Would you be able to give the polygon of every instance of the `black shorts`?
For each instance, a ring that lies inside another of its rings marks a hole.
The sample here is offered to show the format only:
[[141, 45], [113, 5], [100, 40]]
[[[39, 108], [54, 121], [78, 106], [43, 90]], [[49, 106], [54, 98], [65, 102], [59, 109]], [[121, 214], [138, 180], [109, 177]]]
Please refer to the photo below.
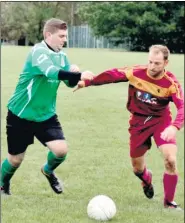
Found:
[[7, 120], [6, 130], [7, 136], [8, 150], [9, 154], [14, 155], [16, 155], [25, 152], [28, 145], [33, 144], [34, 142], [34, 136], [45, 146], [47, 145], [44, 143], [51, 141], [60, 139], [63, 140], [65, 139], [62, 129], [62, 128], [58, 120], [57, 115], [52, 116], [51, 118], [45, 121], [41, 122], [35, 122], [20, 118], [12, 113], [11, 111], [8, 111]]

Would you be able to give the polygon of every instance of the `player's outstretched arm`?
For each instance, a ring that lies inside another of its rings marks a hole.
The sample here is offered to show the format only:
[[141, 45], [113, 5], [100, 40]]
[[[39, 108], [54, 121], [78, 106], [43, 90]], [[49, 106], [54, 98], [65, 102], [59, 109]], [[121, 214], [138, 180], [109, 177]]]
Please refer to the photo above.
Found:
[[128, 82], [127, 73], [125, 69], [120, 69], [114, 68], [110, 70], [107, 70], [94, 77], [92, 80], [89, 80], [79, 81], [75, 89], [74, 88], [74, 92], [84, 87], [87, 87], [91, 85], [100, 85], [113, 83], [124, 82]]

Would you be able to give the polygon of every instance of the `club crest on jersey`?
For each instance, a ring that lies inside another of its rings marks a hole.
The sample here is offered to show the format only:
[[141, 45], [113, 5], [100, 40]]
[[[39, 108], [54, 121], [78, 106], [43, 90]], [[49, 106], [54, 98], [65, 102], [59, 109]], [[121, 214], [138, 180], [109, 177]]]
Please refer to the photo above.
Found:
[[42, 54], [38, 57], [37, 61], [39, 65], [40, 64], [44, 62], [44, 61], [48, 59], [47, 55], [46, 54]]
[[155, 98], [150, 94], [146, 92], [136, 91], [136, 98], [141, 101], [147, 103], [152, 104], [156, 104], [154, 105], [159, 104], [157, 102], [157, 98]]

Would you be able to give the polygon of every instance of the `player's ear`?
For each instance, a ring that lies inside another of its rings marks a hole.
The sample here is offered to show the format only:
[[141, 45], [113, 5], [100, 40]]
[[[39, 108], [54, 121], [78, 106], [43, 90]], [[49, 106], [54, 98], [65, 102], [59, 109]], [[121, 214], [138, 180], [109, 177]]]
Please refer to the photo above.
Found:
[[169, 60], [165, 60], [165, 66], [167, 66], [169, 62]]
[[45, 39], [46, 39], [51, 36], [51, 33], [49, 32], [45, 32]]

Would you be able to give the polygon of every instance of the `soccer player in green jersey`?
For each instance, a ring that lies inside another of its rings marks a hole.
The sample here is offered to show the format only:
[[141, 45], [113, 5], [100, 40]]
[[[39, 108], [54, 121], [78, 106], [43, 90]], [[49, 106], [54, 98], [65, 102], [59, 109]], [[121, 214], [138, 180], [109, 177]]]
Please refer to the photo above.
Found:
[[46, 164], [41, 168], [42, 173], [47, 179], [53, 191], [59, 194], [63, 192], [63, 188], [53, 171], [66, 159], [68, 149], [62, 129], [56, 114], [56, 103], [57, 91], [61, 81], [63, 81], [68, 87], [72, 87], [76, 86], [79, 80], [91, 80], [93, 76], [92, 72], [88, 71], [80, 72], [78, 67], [70, 64], [66, 55], [62, 50], [63, 46], [67, 39], [67, 26], [65, 22], [58, 19], [52, 18], [45, 23], [43, 31], [44, 40], [33, 47], [29, 53], [14, 93], [10, 99], [7, 106], [8, 107], [7, 124], [6, 126], [7, 130], [8, 156], [2, 163], [1, 174], [1, 193], [4, 194], [10, 195], [10, 180], [20, 165], [24, 157], [26, 150], [29, 145], [34, 143], [34, 136], [45, 146], [49, 147], [49, 150]]

